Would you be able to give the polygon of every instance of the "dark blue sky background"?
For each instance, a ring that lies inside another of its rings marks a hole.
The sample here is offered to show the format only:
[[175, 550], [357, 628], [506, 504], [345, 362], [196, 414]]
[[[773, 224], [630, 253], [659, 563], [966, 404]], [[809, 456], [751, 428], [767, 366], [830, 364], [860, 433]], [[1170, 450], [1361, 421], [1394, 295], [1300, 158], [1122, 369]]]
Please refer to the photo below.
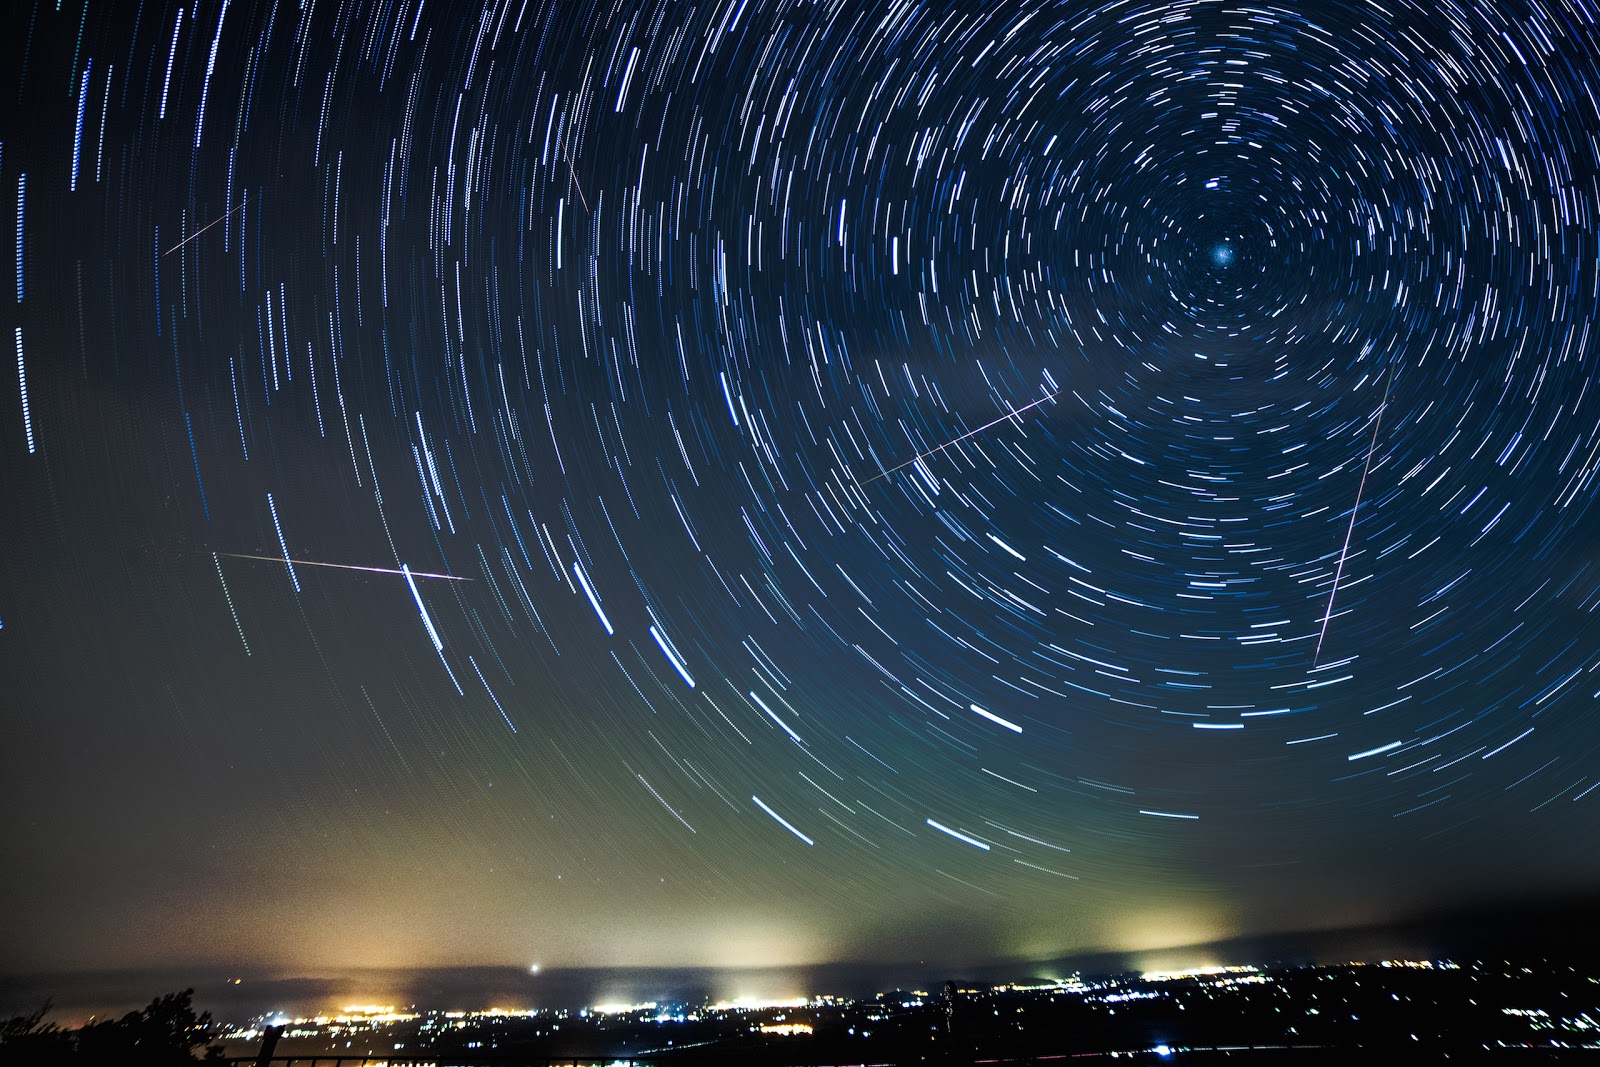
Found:
[[845, 4], [201, 0], [190, 5], [69, 0], [8, 7], [0, 72], [0, 209], [6, 385], [0, 388], [0, 773], [13, 832], [0, 882], [0, 959], [10, 970], [213, 963], [289, 969], [470, 964], [771, 966], [849, 960], [1041, 958], [1372, 921], [1477, 900], [1597, 887], [1600, 339], [1600, 35], [1588, 4]]

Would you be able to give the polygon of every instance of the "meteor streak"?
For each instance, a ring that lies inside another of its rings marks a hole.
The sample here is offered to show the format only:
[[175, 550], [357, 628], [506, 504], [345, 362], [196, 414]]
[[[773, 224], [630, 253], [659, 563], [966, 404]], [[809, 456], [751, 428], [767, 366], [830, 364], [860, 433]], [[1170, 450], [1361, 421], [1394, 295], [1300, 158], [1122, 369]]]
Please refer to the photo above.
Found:
[[248, 197], [248, 190], [246, 190], [240, 204], [211, 222], [163, 253], [163, 257], [167, 256], [180, 249], [197, 238], [247, 205]]
[[582, 203], [586, 214], [592, 213], [588, 205], [579, 182], [574, 168], [569, 157], [567, 161], [572, 184], [575, 188]]
[[1355, 502], [1351, 510], [1349, 527], [1339, 557], [1326, 611], [1321, 623], [1321, 627], [1313, 659], [1313, 667], [1317, 665], [1333, 609], [1334, 601], [1348, 553], [1357, 512], [1364, 492], [1365, 484], [1375, 449], [1393, 378], [1392, 373], [1386, 387], [1385, 392], [1376, 415], [1374, 428], [1367, 452]]
[[883, 471], [860, 484], [865, 485], [884, 477], [983, 432], [999, 423], [1029, 410], [1053, 399], [1060, 393], [1058, 388], [1038, 400], [1017, 408], [979, 427], [934, 448], [918, 454], [900, 464]]
[[[401, 569], [397, 569], [313, 561], [295, 559], [286, 561], [300, 566], [310, 566], [341, 569], [355, 571], [405, 576], [407, 572]], [[285, 558], [226, 552], [218, 552], [214, 555], [240, 559], [277, 563], [286, 563]], [[426, 578], [457, 581], [474, 581], [467, 577], [444, 574], [409, 571], [411, 578]]]

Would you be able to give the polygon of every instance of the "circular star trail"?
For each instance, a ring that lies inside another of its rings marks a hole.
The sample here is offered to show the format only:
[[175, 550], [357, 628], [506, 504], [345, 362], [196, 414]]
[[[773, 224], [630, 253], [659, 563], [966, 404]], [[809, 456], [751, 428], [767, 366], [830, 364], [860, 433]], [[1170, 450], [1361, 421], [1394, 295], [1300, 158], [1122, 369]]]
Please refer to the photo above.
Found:
[[[947, 947], [972, 955], [1138, 946], [1379, 915], [1474, 893], [1594, 883], [1594, 859], [1567, 852], [1600, 801], [1594, 702], [1600, 686], [1600, 334], [1600, 31], [1589, 3], [913, 3], [605, 3], [206, 0], [14, 10], [0, 181], [16, 230], [15, 294], [1, 323], [16, 354], [1, 443], [10, 554], [0, 640], [51, 758], [127, 784], [136, 810], [171, 816], [194, 787], [213, 795], [190, 831], [155, 830], [162, 854], [217, 853], [185, 893], [227, 930], [228, 951], [393, 958], [768, 963]], [[376, 880], [263, 948], [260, 914], [308, 910], [300, 877], [331, 868]], [[72, 803], [49, 825], [116, 837]], [[243, 906], [227, 887], [264, 865], [275, 871]], [[427, 916], [411, 941], [384, 928], [396, 908]], [[143, 785], [124, 757], [168, 767], [174, 784]]]

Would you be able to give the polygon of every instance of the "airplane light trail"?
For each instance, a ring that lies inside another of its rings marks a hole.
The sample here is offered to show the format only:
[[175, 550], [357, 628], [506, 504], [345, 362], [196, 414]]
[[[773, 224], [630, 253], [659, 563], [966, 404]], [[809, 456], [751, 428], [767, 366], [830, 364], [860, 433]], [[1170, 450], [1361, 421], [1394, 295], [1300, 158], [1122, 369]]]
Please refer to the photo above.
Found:
[[1058, 389], [1049, 393], [1040, 399], [1013, 410], [979, 427], [934, 448], [918, 454], [900, 464], [883, 471], [859, 484], [865, 485], [875, 481], [981, 433], [999, 423], [1054, 399], [1062, 391]]
[[[406, 576], [406, 570], [293, 559], [289, 561], [296, 565], [342, 569], [355, 571]], [[285, 558], [277, 556], [271, 557], [259, 555], [224, 552], [218, 552], [213, 554], [226, 557], [275, 563], [285, 563]], [[409, 571], [410, 577], [458, 581], [475, 581], [471, 578], [444, 574]]]
[[1320, 653], [1326, 634], [1343, 568], [1347, 558], [1357, 512], [1364, 492], [1364, 487], [1375, 450], [1393, 379], [1392, 373], [1375, 418], [1374, 430], [1368, 448], [1355, 502], [1352, 508], [1346, 536], [1339, 558], [1326, 612], [1321, 622], [1321, 627], [1313, 659], [1313, 668], [1320, 661]]

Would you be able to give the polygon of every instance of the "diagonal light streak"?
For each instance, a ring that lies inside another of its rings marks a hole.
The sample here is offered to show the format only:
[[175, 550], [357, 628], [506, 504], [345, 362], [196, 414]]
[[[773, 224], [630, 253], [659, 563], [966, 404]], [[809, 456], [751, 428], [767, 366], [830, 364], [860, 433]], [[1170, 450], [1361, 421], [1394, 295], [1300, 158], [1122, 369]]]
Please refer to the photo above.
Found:
[[[354, 571], [405, 576], [406, 570], [294, 559], [286, 561], [295, 565], [342, 569]], [[218, 552], [213, 555], [283, 564], [287, 558], [227, 552]], [[409, 571], [410, 577], [458, 581], [473, 581], [474, 579], [455, 575]]]
[[1317, 665], [1333, 610], [1334, 602], [1348, 554], [1357, 513], [1364, 493], [1364, 489], [1374, 453], [1393, 378], [1392, 373], [1376, 416], [1374, 428], [1367, 452], [1355, 502], [1351, 510], [1349, 525], [1339, 557], [1326, 611], [1323, 617], [1313, 660], [1313, 668]]
[[993, 427], [998, 424], [1055, 398], [1061, 390], [1057, 389], [1041, 398], [1026, 405], [1014, 409], [979, 427], [934, 448], [920, 453], [905, 461], [865, 480], [861, 485], [866, 485], [962, 442]]

